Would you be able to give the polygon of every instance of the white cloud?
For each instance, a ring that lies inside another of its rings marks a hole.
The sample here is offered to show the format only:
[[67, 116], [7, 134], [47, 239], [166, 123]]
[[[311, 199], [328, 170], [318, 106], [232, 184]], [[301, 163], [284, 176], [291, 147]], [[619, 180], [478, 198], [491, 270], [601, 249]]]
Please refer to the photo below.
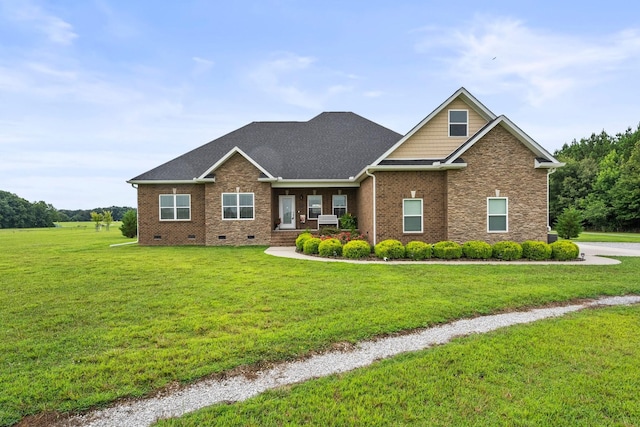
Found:
[[206, 73], [212, 69], [214, 65], [214, 61], [195, 56], [191, 58], [195, 63], [193, 71], [193, 75], [201, 75]]
[[451, 31], [431, 28], [425, 30], [428, 36], [416, 45], [417, 51], [438, 56], [447, 66], [445, 72], [466, 86], [472, 86], [476, 92], [515, 92], [525, 94], [526, 101], [533, 106], [538, 106], [575, 90], [590, 87], [611, 76], [614, 71], [636, 61], [640, 53], [640, 31], [628, 30], [606, 36], [587, 38], [528, 27], [521, 21], [508, 18], [490, 18], [478, 16], [472, 25]]
[[261, 90], [278, 98], [288, 104], [314, 110], [321, 110], [333, 98], [354, 91], [353, 81], [359, 78], [353, 74], [347, 74], [322, 67], [315, 58], [308, 56], [301, 56], [290, 53], [277, 53], [273, 58], [258, 65], [249, 75], [252, 82]]
[[31, 3], [26, 1], [14, 2], [8, 2], [4, 1], [2, 5], [11, 19], [29, 24], [36, 30], [44, 34], [53, 43], [64, 45], [70, 45], [78, 36], [74, 31], [72, 25], [60, 18], [47, 12], [37, 5]]

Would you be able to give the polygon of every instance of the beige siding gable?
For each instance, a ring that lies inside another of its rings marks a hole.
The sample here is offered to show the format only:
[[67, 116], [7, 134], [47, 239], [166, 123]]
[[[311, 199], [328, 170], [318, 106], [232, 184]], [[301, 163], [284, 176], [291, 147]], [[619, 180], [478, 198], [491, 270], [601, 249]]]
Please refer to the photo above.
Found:
[[[425, 124], [400, 146], [389, 155], [386, 159], [442, 159], [446, 157], [467, 140], [471, 136], [487, 124], [487, 121], [472, 108], [460, 98], [457, 98]], [[468, 110], [469, 124], [468, 137], [448, 137], [448, 110]]]

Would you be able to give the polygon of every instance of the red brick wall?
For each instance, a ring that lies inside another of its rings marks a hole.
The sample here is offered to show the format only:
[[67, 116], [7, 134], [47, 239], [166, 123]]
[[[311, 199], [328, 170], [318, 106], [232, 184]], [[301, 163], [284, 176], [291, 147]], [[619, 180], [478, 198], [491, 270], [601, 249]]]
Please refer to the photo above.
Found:
[[[177, 185], [145, 185], [138, 185], [138, 199], [139, 243], [143, 245], [201, 245], [205, 244], [204, 213], [204, 185], [199, 184]], [[173, 194], [175, 189], [175, 194], [191, 194], [191, 221], [160, 221], [159, 206], [159, 194]]]
[[370, 244], [373, 244], [373, 200], [373, 178], [368, 177], [363, 181], [361, 182], [358, 194], [358, 226], [360, 233], [366, 236]]
[[[448, 239], [456, 241], [481, 240], [491, 243], [504, 240], [513, 240], [519, 242], [530, 239], [546, 241], [547, 228], [547, 170], [534, 168], [535, 155], [504, 128], [498, 126], [461, 156], [468, 165], [464, 170], [448, 170]], [[508, 197], [508, 233], [487, 233], [487, 197], [496, 197], [496, 190], [500, 190], [500, 197]]]
[[[417, 171], [413, 172], [376, 172], [377, 236], [375, 241], [379, 242], [386, 239], [396, 239], [405, 244], [413, 240], [417, 240], [434, 243], [445, 239], [445, 173], [437, 171], [430, 172], [426, 171]], [[416, 191], [415, 198], [423, 199], [423, 233], [403, 233], [403, 199], [410, 199], [412, 190]]]
[[[227, 245], [266, 245], [270, 243], [272, 226], [271, 193], [270, 183], [258, 182], [261, 172], [240, 154], [235, 154], [215, 171], [215, 183], [206, 183], [204, 196], [206, 211], [205, 219], [206, 225], [206, 245], [214, 246]], [[242, 193], [254, 193], [254, 220], [222, 220], [222, 193], [235, 193], [237, 188]]]

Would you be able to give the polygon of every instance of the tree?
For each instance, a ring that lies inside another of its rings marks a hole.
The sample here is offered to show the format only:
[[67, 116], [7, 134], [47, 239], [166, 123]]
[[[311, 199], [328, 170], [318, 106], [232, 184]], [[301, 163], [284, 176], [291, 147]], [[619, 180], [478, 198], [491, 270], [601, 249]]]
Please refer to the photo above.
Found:
[[103, 215], [99, 213], [93, 212], [90, 213], [92, 221], [95, 222], [95, 226], [96, 232], [99, 231], [101, 223], [103, 219]]
[[620, 176], [612, 190], [613, 200], [613, 206], [616, 212], [617, 218], [622, 222], [626, 229], [640, 229], [640, 140], [637, 140], [628, 160], [621, 166]]
[[576, 209], [572, 207], [564, 210], [562, 214], [558, 218], [555, 228], [561, 238], [567, 239], [576, 238], [583, 231], [582, 222], [582, 214]]
[[137, 236], [137, 214], [136, 210], [132, 209], [125, 213], [122, 219], [122, 224], [119, 228], [124, 236], [129, 238], [133, 238]]
[[113, 221], [113, 219], [112, 212], [108, 210], [102, 212], [103, 220], [104, 222], [106, 227], [106, 231], [109, 231], [110, 225]]

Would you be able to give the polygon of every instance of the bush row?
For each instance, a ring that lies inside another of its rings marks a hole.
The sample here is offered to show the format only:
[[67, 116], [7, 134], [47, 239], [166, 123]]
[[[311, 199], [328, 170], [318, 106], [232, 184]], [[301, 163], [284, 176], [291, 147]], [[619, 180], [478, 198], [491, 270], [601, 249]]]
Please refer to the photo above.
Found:
[[[568, 241], [558, 241], [551, 244], [541, 241], [526, 241], [521, 244], [513, 241], [502, 241], [491, 245], [483, 241], [471, 241], [461, 244], [451, 241], [444, 241], [433, 244], [417, 241], [410, 242], [405, 246], [398, 240], [389, 239], [379, 242], [373, 249], [374, 256], [386, 260], [400, 259], [423, 260], [431, 258], [446, 259], [459, 259], [463, 257], [469, 259], [497, 259], [505, 261], [523, 259], [539, 261], [552, 259], [562, 261], [578, 259], [579, 249], [575, 243]], [[314, 236], [310, 233], [303, 233], [296, 239], [296, 247], [298, 251], [311, 255], [316, 254], [325, 257], [336, 257], [340, 256], [352, 259], [360, 259], [370, 257], [372, 250], [371, 246], [364, 240], [352, 240], [343, 244], [340, 239], [332, 238], [322, 239]]]

